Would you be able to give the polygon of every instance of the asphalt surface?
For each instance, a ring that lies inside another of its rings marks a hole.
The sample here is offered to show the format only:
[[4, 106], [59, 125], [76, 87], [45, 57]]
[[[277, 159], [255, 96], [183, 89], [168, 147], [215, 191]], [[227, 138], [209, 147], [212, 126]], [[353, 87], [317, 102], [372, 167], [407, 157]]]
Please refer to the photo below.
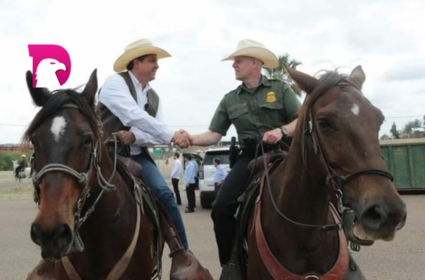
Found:
[[[403, 198], [407, 204], [408, 212], [408, 218], [405, 228], [397, 234], [396, 239], [392, 242], [377, 242], [371, 247], [363, 247], [360, 252], [354, 252], [354, 257], [367, 278], [367, 279], [398, 280], [425, 280], [425, 224], [423, 216], [425, 209], [425, 195], [404, 195]], [[29, 233], [30, 225], [36, 214], [37, 210], [28, 191], [19, 196], [3, 196], [0, 190], [0, 280], [13, 279], [25, 279], [28, 273], [40, 261], [40, 252], [37, 246], [31, 242]], [[215, 279], [219, 278], [220, 270], [212, 223], [210, 217], [210, 210], [203, 210], [198, 207], [195, 213], [188, 214], [182, 213], [186, 227], [191, 249], [205, 267], [209, 269]], [[164, 275], [163, 279], [168, 279], [170, 264], [168, 254], [164, 254]], [[182, 212], [186, 204], [185, 193], [182, 191], [183, 201]]]

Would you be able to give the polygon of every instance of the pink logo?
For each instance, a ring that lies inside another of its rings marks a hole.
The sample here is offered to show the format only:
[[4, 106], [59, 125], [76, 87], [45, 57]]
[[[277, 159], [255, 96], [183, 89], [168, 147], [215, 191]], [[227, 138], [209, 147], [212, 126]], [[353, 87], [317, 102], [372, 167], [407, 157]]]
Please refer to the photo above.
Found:
[[33, 87], [54, 87], [63, 85], [69, 78], [71, 71], [71, 61], [68, 52], [62, 47], [58, 45], [28, 45], [29, 50], [29, 54], [33, 59]]

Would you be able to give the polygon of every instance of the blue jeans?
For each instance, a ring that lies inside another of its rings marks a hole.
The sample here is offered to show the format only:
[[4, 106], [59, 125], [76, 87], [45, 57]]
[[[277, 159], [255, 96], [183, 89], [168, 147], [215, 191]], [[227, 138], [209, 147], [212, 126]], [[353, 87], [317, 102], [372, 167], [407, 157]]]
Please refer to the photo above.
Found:
[[145, 181], [149, 188], [151, 188], [155, 196], [162, 204], [168, 212], [173, 222], [175, 227], [184, 247], [188, 250], [188, 243], [183, 222], [178, 205], [171, 189], [169, 188], [162, 175], [159, 171], [157, 167], [151, 160], [148, 155], [142, 153], [132, 157], [134, 161], [138, 162], [142, 167], [142, 175]]

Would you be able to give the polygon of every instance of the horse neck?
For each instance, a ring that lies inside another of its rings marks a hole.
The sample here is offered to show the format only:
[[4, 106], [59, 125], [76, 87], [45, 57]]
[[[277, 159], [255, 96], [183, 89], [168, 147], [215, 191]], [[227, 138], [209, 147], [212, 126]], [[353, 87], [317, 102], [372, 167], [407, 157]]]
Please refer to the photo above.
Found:
[[300, 274], [311, 271], [324, 273], [332, 267], [338, 255], [338, 245], [335, 232], [326, 233], [322, 231], [307, 229], [293, 224], [286, 220], [278, 214], [272, 203], [271, 198], [275, 199], [279, 210], [287, 217], [297, 222], [312, 225], [321, 225], [328, 224], [329, 202], [326, 186], [326, 173], [319, 159], [313, 152], [309, 150], [308, 166], [304, 166], [300, 145], [293, 143], [290, 151], [284, 162], [280, 164], [270, 177], [271, 196], [266, 184], [262, 200], [262, 224], [266, 239], [280, 263], [293, 272]]
[[[117, 170], [112, 182], [117, 189], [103, 193], [93, 213], [82, 226], [80, 230], [81, 236], [85, 245], [85, 249], [75, 261], [80, 271], [89, 271], [86, 273], [92, 273], [89, 268], [95, 266], [110, 268], [115, 264], [124, 253], [130, 243], [133, 236], [136, 222], [135, 202], [126, 184]], [[113, 172], [113, 163], [105, 149], [103, 147], [102, 152], [101, 172], [104, 178], [108, 180]], [[93, 184], [92, 190], [89, 198], [86, 203], [86, 208], [92, 205], [102, 191], [102, 189], [96, 178], [92, 178]]]
[[305, 164], [303, 161], [302, 153], [300, 148], [295, 146], [289, 153], [287, 159], [279, 167], [278, 174], [283, 174], [283, 180], [279, 183], [274, 184], [274, 193], [277, 194], [279, 207], [290, 214], [296, 221], [308, 224], [325, 224], [327, 220], [329, 200], [326, 183], [326, 170], [319, 157], [309, 147], [307, 153], [309, 155]]

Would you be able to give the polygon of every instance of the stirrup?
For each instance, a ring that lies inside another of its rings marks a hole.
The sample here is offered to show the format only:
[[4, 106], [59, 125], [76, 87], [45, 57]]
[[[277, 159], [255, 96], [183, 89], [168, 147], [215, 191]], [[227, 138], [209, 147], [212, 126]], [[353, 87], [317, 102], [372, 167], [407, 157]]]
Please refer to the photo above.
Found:
[[223, 265], [221, 274], [219, 280], [244, 280], [243, 276], [240, 269], [241, 269], [238, 265], [238, 263], [233, 260], [230, 260], [229, 262], [224, 265]]

